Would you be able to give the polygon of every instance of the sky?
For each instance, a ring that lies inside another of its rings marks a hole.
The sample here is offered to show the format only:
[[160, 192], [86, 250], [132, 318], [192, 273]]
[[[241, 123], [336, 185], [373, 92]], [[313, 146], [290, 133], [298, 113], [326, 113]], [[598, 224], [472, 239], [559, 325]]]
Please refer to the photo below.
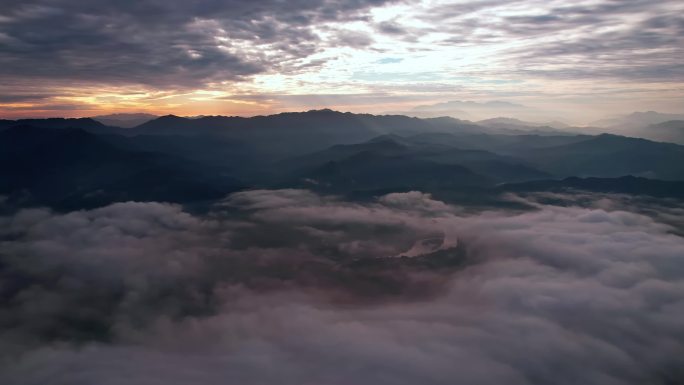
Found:
[[[4, 0], [0, 20], [0, 118], [64, 116], [74, 117], [126, 112], [187, 115], [253, 115], [329, 107], [344, 111], [379, 113], [409, 113], [447, 103], [494, 106], [504, 103], [517, 107], [502, 114], [526, 118], [557, 119], [573, 123], [584, 123], [611, 115], [650, 110], [673, 113], [684, 111], [684, 2], [677, 0], [580, 0], [571, 2], [554, 0], [399, 1], [383, 0], [262, 0], [258, 1], [218, 0], [181, 1], [177, 0]], [[481, 118], [455, 108], [454, 114], [462, 118]]]

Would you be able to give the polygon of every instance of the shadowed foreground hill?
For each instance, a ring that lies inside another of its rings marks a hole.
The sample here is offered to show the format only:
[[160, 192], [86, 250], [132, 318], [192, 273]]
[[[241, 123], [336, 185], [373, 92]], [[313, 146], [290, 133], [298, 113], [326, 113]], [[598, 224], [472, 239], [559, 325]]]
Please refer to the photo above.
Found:
[[152, 200], [182, 202], [219, 198], [236, 189], [241, 185], [236, 180], [212, 174], [180, 158], [158, 153], [127, 151], [108, 144], [97, 136], [78, 129], [57, 130], [18, 125], [0, 132], [0, 194], [8, 195], [11, 200], [25, 201], [62, 207], [90, 207], [117, 201], [138, 200]]
[[493, 183], [484, 176], [475, 173], [463, 166], [444, 164], [414, 158], [406, 156], [388, 156], [364, 151], [339, 161], [330, 161], [306, 174], [307, 178], [302, 178], [306, 183], [301, 186], [334, 193], [342, 193], [381, 190], [386, 191], [409, 191], [413, 190], [424, 191], [457, 190], [474, 186], [487, 186]]
[[279, 164], [283, 172], [288, 172], [303, 180], [313, 183], [315, 187], [326, 186], [336, 191], [351, 189], [395, 189], [399, 187], [429, 191], [437, 189], [459, 189], [463, 187], [491, 185], [495, 183], [519, 181], [549, 178], [550, 175], [524, 165], [522, 160], [481, 150], [464, 150], [450, 145], [425, 143], [394, 135], [385, 135], [360, 144], [334, 146], [322, 151], [284, 161]]

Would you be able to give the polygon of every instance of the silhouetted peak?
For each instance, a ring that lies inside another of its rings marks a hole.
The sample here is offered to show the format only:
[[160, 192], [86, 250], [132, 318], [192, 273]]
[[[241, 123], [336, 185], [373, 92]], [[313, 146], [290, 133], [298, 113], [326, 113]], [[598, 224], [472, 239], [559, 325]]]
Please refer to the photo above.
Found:
[[139, 125], [136, 127], [162, 127], [182, 125], [192, 120], [191, 119], [171, 114], [167, 115], [161, 116], [155, 119], [150, 120]]
[[328, 108], [323, 108], [325, 109], [315, 109], [307, 111], [306, 112], [306, 113], [313, 114], [342, 114], [341, 112], [333, 110]]
[[161, 121], [180, 120], [186, 120], [186, 118], [171, 114], [166, 115], [162, 116], [154, 120]]

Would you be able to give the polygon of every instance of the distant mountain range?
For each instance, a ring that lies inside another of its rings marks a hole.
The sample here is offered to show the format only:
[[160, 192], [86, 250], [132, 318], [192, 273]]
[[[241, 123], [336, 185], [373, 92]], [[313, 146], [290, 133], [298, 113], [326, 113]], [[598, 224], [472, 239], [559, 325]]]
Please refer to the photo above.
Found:
[[[378, 183], [387, 178], [396, 178], [396, 183], [426, 179], [434, 186], [458, 184], [465, 185], [483, 185], [515, 181], [549, 178], [551, 175], [524, 165], [522, 160], [482, 150], [460, 148], [447, 144], [423, 142], [420, 135], [405, 137], [394, 135], [384, 135], [359, 144], [333, 146], [325, 150], [281, 162], [280, 166], [292, 173], [299, 173], [304, 180], [336, 189], [354, 188], [359, 182], [360, 175], [374, 175], [373, 183]], [[338, 179], [347, 177], [347, 181]], [[334, 177], [335, 181], [328, 179]]]
[[[526, 106], [510, 102], [497, 100], [481, 102], [462, 100], [451, 101], [417, 106], [407, 111], [396, 112], [402, 114], [424, 118], [447, 116], [456, 117], [463, 119], [479, 120], [491, 118], [493, 113], [516, 116], [525, 115], [529, 114], [534, 110]], [[534, 111], [538, 114], [540, 111]]]
[[125, 128], [132, 128], [157, 118], [159, 116], [150, 114], [142, 113], [116, 113], [118, 114], [113, 114], [97, 116], [91, 118], [100, 122], [105, 125], [109, 126]]
[[615, 177], [627, 175], [641, 176], [660, 179], [675, 180], [684, 179], [684, 168], [681, 163], [684, 158], [684, 147], [675, 144], [654, 142], [638, 138], [631, 138], [608, 134], [602, 134], [579, 142], [530, 150], [517, 154], [522, 158], [546, 171], [558, 176], [582, 176]]
[[491, 128], [507, 129], [512, 130], [526, 131], [530, 133], [551, 134], [560, 135], [573, 133], [574, 127], [559, 121], [550, 121], [543, 123], [539, 123], [524, 121], [517, 119], [501, 117], [483, 120], [476, 122], [479, 125]]
[[678, 120], [684, 120], [684, 114], [677, 114], [663, 113], [652, 111], [648, 111], [644, 112], [635, 112], [627, 115], [619, 116], [613, 118], [600, 120], [593, 123], [590, 125], [602, 127], [620, 129], [637, 129], [669, 121]]
[[[504, 185], [511, 189], [555, 189], [559, 186], [593, 190], [600, 189], [633, 194], [661, 194], [665, 191], [680, 191], [671, 184], [684, 180], [684, 146], [610, 134], [590, 135], [553, 134], [553, 128], [542, 132], [510, 128], [515, 121], [497, 120], [476, 124], [451, 118], [420, 119], [403, 116], [341, 113], [329, 109], [249, 118], [212, 116], [192, 119], [165, 115], [131, 128], [112, 127], [92, 119], [38, 119], [0, 122], [0, 193], [9, 202], [20, 205], [45, 204], [54, 207], [92, 207], [121, 200], [151, 200], [187, 203], [216, 200], [238, 189], [287, 187], [304, 188], [353, 197], [368, 197], [394, 191], [420, 190], [458, 199], [494, 199]], [[667, 122], [662, 130], [679, 127], [677, 123]]]
[[640, 137], [657, 141], [674, 143], [684, 145], [684, 120], [672, 120], [659, 123], [640, 128], [630, 129], [622, 131], [624, 135]]
[[657, 141], [684, 144], [684, 114], [669, 114], [649, 111], [647, 112], [636, 112], [631, 114], [596, 122], [596, 125], [604, 127], [606, 131], [620, 135], [643, 138]]

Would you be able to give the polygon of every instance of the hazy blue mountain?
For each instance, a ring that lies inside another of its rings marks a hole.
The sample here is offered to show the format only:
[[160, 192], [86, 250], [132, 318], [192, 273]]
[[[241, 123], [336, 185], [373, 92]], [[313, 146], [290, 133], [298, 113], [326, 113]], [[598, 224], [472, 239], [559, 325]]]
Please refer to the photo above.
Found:
[[[516, 119], [508, 118], [495, 118], [476, 122], [476, 123], [457, 119], [450, 117], [439, 117], [435, 118], [425, 118], [424, 120], [431, 123], [433, 126], [443, 128], [439, 131], [456, 134], [479, 134], [502, 135], [543, 135], [541, 136], [575, 135], [571, 130], [561, 130], [542, 124], [527, 123]], [[453, 127], [459, 127], [455, 131]]]
[[159, 116], [150, 114], [142, 113], [118, 113], [114, 114], [95, 116], [91, 118], [102, 123], [108, 126], [118, 127], [125, 128], [132, 128], [157, 118]]
[[436, 117], [432, 118], [425, 118], [420, 120], [427, 122], [432, 129], [420, 130], [419, 132], [411, 131], [402, 132], [401, 134], [407, 135], [428, 132], [448, 133], [455, 134], [478, 134], [488, 131], [485, 127], [476, 124], [470, 121], [457, 119], [452, 117]]
[[[648, 111], [644, 112], [635, 112], [630, 114], [607, 119], [600, 120], [592, 123], [592, 125], [611, 128], [617, 130], [636, 129], [673, 120], [684, 120], [684, 114], [680, 114], [662, 113], [654, 111]], [[617, 133], [620, 131], [613, 131]]]
[[331, 161], [299, 175], [292, 183], [297, 187], [304, 187], [330, 193], [340, 193], [344, 194], [383, 191], [409, 191], [414, 190], [430, 192], [449, 190], [459, 191], [466, 188], [492, 185], [492, 181], [486, 177], [475, 173], [463, 166], [438, 163], [406, 156], [390, 156], [368, 151], [364, 151], [338, 161]]
[[410, 140], [433, 144], [450, 145], [464, 149], [477, 149], [489, 151], [501, 155], [507, 155], [519, 159], [524, 164], [533, 168], [559, 177], [582, 176], [616, 177], [630, 175], [649, 177], [659, 179], [677, 180], [684, 179], [684, 147], [668, 143], [659, 143], [643, 139], [604, 134], [597, 136], [582, 135], [568, 136], [547, 136], [531, 135], [521, 136], [499, 135], [456, 135], [431, 133], [412, 136]]
[[551, 147], [532, 149], [517, 154], [541, 170], [560, 176], [587, 176], [614, 177], [630, 175], [669, 180], [684, 180], [684, 146], [667, 143], [660, 143], [638, 138], [631, 138], [607, 134], [602, 134], [579, 142]]
[[400, 112], [410, 116], [429, 117], [449, 116], [467, 119], [481, 120], [502, 114], [517, 116], [520, 115], [528, 115], [532, 110], [526, 106], [509, 102], [496, 100], [484, 102], [469, 101], [452, 101], [444, 102], [428, 105], [423, 105], [417, 106], [408, 111]]
[[513, 135], [473, 134], [457, 135], [445, 133], [424, 133], [412, 136], [409, 139], [416, 142], [435, 144], [449, 145], [464, 149], [474, 149], [490, 151], [500, 154], [514, 155], [519, 153], [523, 153], [531, 149], [536, 149], [576, 143], [593, 137], [589, 135], [564, 135], [558, 136], [526, 134], [528, 135]]
[[507, 117], [498, 117], [477, 121], [476, 123], [480, 125], [491, 126], [515, 126], [524, 128], [547, 127], [558, 129], [565, 129], [573, 127], [566, 123], [558, 121], [550, 121], [541, 123], [539, 122], [535, 122], [525, 121], [518, 119]]
[[572, 130], [572, 126], [559, 122], [539, 123], [524, 121], [518, 119], [502, 117], [480, 120], [476, 122], [478, 125], [493, 129], [506, 130], [514, 132], [520, 132], [532, 134], [547, 135], [569, 135]]
[[[457, 135], [477, 135], [485, 133], [496, 135], [529, 135], [531, 131], [502, 128], [491, 128], [448, 117], [421, 119], [398, 115], [379, 115], [344, 113], [328, 110], [315, 110], [304, 112], [252, 117], [252, 118], [212, 116], [192, 119], [169, 115], [148, 122], [139, 126], [126, 134], [131, 135], [215, 135], [247, 142], [259, 150], [274, 157], [286, 157], [321, 150], [336, 144], [350, 144], [363, 142], [384, 134], [393, 134], [407, 136], [430, 133], [443, 133]], [[540, 129], [540, 134], [546, 135], [550, 133]]]
[[362, 152], [371, 152], [380, 155], [390, 156], [405, 155], [411, 152], [410, 143], [407, 143], [402, 137], [394, 136], [381, 136], [366, 142], [355, 144], [340, 144], [332, 146], [324, 150], [284, 160], [278, 164], [284, 171], [295, 171], [300, 169], [313, 168], [325, 163], [338, 161]]
[[427, 144], [394, 135], [384, 135], [363, 143], [350, 145], [336, 145], [325, 150], [283, 161], [278, 166], [283, 173], [293, 175], [292, 180], [305, 185], [337, 191], [348, 190], [372, 190], [377, 189], [390, 190], [400, 188], [421, 188], [425, 191], [433, 191], [449, 189], [458, 189], [475, 185], [482, 186], [495, 183], [549, 178], [550, 175], [527, 166], [517, 159], [481, 150], [465, 150], [444, 144]]
[[146, 123], [134, 129], [135, 134], [160, 135], [215, 135], [250, 143], [256, 149], [273, 157], [286, 157], [321, 150], [336, 144], [349, 144], [363, 142], [379, 135], [392, 133], [402, 135], [407, 135], [428, 132], [476, 132], [481, 128], [455, 120], [425, 120], [403, 116], [380, 116], [365, 114], [342, 113], [330, 110], [316, 110], [300, 113], [288, 113], [266, 116], [259, 116], [250, 118], [217, 116], [192, 119], [173, 116], [165, 116]]
[[684, 120], [673, 120], [655, 124], [644, 127], [626, 130], [624, 134], [648, 139], [656, 141], [676, 143], [677, 144], [684, 145]]
[[533, 127], [538, 127], [543, 125], [530, 122], [523, 121], [519, 119], [504, 117], [498, 117], [496, 118], [491, 118], [483, 120], [477, 121], [478, 124], [493, 126], [499, 125], [506, 126]]

